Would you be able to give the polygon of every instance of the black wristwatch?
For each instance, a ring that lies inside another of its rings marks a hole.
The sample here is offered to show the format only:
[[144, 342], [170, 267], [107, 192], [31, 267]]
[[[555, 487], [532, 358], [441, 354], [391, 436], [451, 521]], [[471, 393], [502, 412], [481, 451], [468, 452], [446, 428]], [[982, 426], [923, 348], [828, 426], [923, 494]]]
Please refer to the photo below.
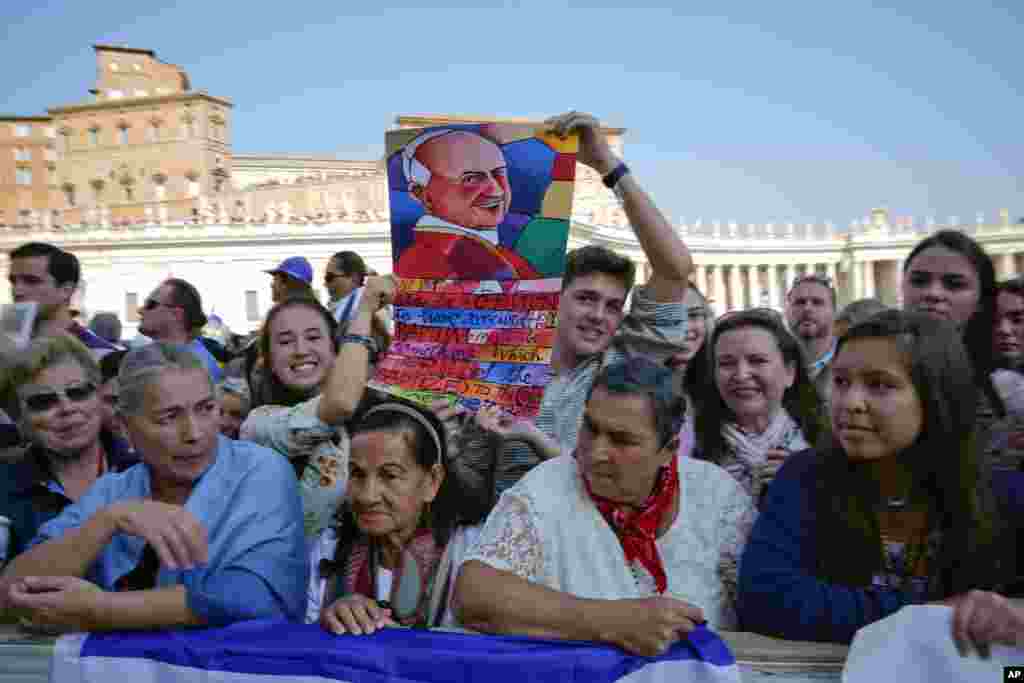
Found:
[[614, 189], [622, 177], [630, 172], [628, 167], [625, 163], [620, 161], [618, 165], [610, 172], [606, 175], [602, 177], [603, 184], [610, 189]]

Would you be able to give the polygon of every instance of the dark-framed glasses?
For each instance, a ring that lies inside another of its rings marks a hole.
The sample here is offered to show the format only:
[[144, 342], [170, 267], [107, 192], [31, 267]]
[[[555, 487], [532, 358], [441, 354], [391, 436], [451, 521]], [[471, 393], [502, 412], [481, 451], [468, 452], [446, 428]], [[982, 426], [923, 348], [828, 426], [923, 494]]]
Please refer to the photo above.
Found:
[[45, 392], [39, 392], [22, 396], [22, 400], [27, 408], [33, 412], [44, 412], [54, 407], [59, 403], [62, 396], [72, 403], [82, 403], [93, 396], [97, 388], [93, 382], [84, 382], [79, 384], [68, 386], [61, 390], [53, 390]]

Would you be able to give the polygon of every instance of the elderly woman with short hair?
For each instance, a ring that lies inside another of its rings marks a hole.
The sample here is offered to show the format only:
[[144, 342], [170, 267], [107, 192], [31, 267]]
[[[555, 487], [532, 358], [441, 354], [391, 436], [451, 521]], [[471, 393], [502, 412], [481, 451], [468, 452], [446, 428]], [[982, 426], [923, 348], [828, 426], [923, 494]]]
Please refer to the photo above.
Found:
[[557, 457], [540, 464], [501, 497], [457, 578], [453, 607], [462, 624], [485, 632], [607, 642], [641, 655], [657, 655], [704, 620], [713, 628], [735, 627], [734, 597], [738, 557], [754, 520], [753, 504], [740, 485], [717, 465], [677, 455], [679, 406], [669, 368], [637, 358], [605, 368], [596, 378], [587, 402], [575, 454]]
[[28, 347], [9, 356], [1, 376], [3, 386], [0, 390], [19, 426], [19, 430], [28, 447], [21, 459], [0, 463], [0, 514], [11, 520], [11, 539], [8, 555], [14, 557], [25, 549], [42, 524], [52, 519], [71, 503], [78, 501], [100, 476], [109, 471], [118, 471], [135, 464], [138, 460], [126, 445], [103, 430], [103, 412], [99, 390], [101, 374], [91, 352], [70, 335], [35, 339]]
[[286, 460], [255, 444], [228, 440], [218, 434], [219, 413], [212, 382], [202, 362], [186, 349], [158, 343], [128, 353], [121, 368], [119, 409], [143, 462], [119, 474], [102, 477], [83, 497], [41, 528], [31, 548], [13, 561], [0, 578], [0, 606], [21, 612], [36, 626], [72, 630], [146, 629], [205, 624], [216, 625], [251, 618], [302, 618], [307, 571], [300, 501], [293, 472]]

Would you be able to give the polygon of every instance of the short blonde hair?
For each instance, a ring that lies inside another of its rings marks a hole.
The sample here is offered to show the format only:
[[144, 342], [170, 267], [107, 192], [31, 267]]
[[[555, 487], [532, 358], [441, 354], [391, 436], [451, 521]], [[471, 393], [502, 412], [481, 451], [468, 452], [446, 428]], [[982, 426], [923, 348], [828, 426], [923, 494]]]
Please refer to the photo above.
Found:
[[12, 417], [20, 416], [20, 403], [17, 398], [17, 389], [29, 382], [41, 372], [49, 368], [68, 361], [74, 362], [81, 367], [87, 379], [98, 386], [101, 382], [101, 373], [98, 365], [91, 352], [77, 339], [68, 335], [33, 339], [27, 347], [16, 352], [6, 359], [0, 372], [0, 393], [8, 410], [13, 412]]

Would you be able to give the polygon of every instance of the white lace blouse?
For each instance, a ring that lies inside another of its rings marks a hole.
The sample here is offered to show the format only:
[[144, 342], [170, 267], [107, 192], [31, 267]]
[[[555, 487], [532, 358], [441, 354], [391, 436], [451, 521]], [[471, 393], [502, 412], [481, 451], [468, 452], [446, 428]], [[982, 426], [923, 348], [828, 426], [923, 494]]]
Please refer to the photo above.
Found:
[[[556, 590], [591, 599], [624, 599], [657, 596], [654, 579], [638, 562], [628, 564], [618, 539], [588, 496], [573, 457], [561, 456], [537, 466], [515, 486], [504, 493], [489, 517], [478, 542], [464, 559], [480, 561]], [[735, 599], [738, 561], [756, 515], [751, 499], [730, 475], [713, 463], [679, 456], [680, 496], [678, 516], [667, 532], [656, 541], [668, 579], [667, 595], [702, 608], [711, 628], [735, 628], [736, 624]]]

